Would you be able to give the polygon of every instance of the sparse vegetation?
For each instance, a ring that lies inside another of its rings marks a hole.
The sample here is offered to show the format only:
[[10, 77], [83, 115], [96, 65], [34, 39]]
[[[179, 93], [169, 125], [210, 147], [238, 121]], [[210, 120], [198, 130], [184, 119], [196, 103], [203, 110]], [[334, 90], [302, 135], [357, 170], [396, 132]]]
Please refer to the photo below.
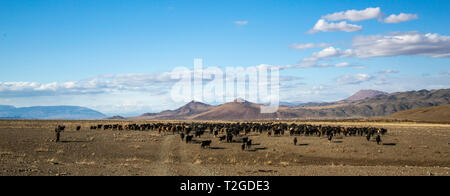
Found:
[[[88, 127], [99, 124], [116, 124], [149, 123], [143, 121], [12, 121], [0, 121], [0, 137], [5, 138], [0, 141], [1, 171], [0, 175], [53, 175], [57, 173], [69, 175], [429, 175], [429, 171], [436, 175], [450, 175], [450, 160], [448, 144], [450, 140], [450, 125], [446, 124], [365, 121], [361, 120], [344, 121], [296, 121], [305, 124], [356, 127], [372, 126], [389, 129], [388, 135], [383, 136], [383, 142], [390, 145], [377, 145], [374, 140], [368, 141], [363, 137], [337, 137], [335, 142], [328, 142], [326, 138], [297, 136], [299, 142], [295, 147], [292, 142], [293, 138], [289, 134], [268, 137], [264, 134], [248, 133], [247, 137], [253, 141], [252, 149], [242, 151], [239, 144], [222, 142], [207, 131], [201, 138], [195, 138], [193, 143], [187, 144], [181, 141], [179, 136], [168, 133], [160, 133], [156, 130], [136, 131], [91, 130], [85, 129], [76, 132], [76, 126]], [[61, 135], [61, 143], [56, 143], [49, 139], [54, 137], [53, 129], [58, 124], [65, 125], [66, 129]], [[200, 148], [199, 140], [212, 140], [211, 149]], [[29, 167], [24, 173], [13, 173], [19, 165]], [[283, 121], [289, 124], [295, 121]], [[236, 142], [241, 139], [235, 137]]]

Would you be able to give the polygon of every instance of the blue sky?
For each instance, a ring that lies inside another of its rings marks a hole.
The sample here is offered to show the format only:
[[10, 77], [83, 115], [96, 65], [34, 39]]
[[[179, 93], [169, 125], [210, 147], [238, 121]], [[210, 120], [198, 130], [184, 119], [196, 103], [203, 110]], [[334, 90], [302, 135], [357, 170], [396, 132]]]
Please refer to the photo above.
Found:
[[[131, 0], [127, 1], [109, 0], [44, 0], [0, 0], [0, 104], [21, 106], [40, 105], [80, 105], [97, 109], [108, 114], [136, 114], [146, 111], [156, 111], [178, 107], [182, 103], [173, 103], [159, 90], [170, 87], [150, 79], [180, 66], [192, 67], [194, 58], [203, 58], [204, 66], [233, 67], [251, 67], [263, 64], [289, 67], [281, 71], [281, 75], [299, 77], [294, 81], [282, 81], [293, 85], [281, 90], [281, 99], [288, 101], [330, 101], [342, 99], [361, 89], [375, 89], [390, 92], [425, 89], [446, 88], [450, 86], [449, 70], [450, 37], [449, 18], [450, 2], [446, 0], [434, 1], [360, 1], [287, 1], [252, 0], [240, 1], [163, 1]], [[139, 90], [126, 89], [130, 83], [137, 86], [145, 85], [150, 87]], [[394, 42], [392, 48], [373, 44], [382, 42]], [[320, 46], [303, 49], [294, 48], [306, 44], [315, 44]], [[133, 80], [140, 77], [147, 83], [140, 84]], [[414, 39], [397, 43], [396, 38]], [[116, 84], [126, 86], [123, 88], [111, 90]], [[113, 81], [107, 85], [95, 81]], [[323, 20], [327, 24], [319, 26], [319, 20]]]

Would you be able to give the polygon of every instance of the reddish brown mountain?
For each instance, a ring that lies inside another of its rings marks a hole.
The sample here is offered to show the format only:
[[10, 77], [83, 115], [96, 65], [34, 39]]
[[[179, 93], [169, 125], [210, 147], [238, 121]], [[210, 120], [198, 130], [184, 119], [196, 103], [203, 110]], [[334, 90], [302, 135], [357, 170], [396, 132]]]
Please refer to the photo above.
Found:
[[[191, 102], [176, 110], [164, 111], [160, 113], [147, 114], [129, 119], [146, 120], [247, 120], [270, 119], [327, 119], [350, 118], [362, 118], [388, 116], [400, 111], [450, 104], [450, 89], [443, 89], [439, 90], [426, 90], [403, 92], [389, 94], [379, 91], [364, 90], [357, 93], [353, 96], [341, 102], [336, 102], [321, 106], [313, 107], [294, 107], [280, 106], [278, 112], [273, 114], [260, 114], [261, 104], [256, 104], [240, 99], [217, 106], [210, 105], [199, 102]], [[440, 115], [434, 115], [435, 117]]]
[[384, 95], [388, 94], [388, 93], [380, 91], [374, 90], [361, 90], [359, 91], [350, 97], [346, 99], [339, 101], [340, 102], [345, 102], [345, 103], [357, 101], [362, 100], [367, 98], [371, 98], [375, 97], [379, 95]]
[[223, 104], [216, 107], [208, 111], [191, 117], [190, 119], [197, 120], [254, 120], [259, 119], [276, 118], [277, 114], [262, 114], [260, 111], [260, 107], [263, 105], [252, 103], [242, 99], [236, 99], [235, 101]]
[[151, 120], [156, 119], [160, 120], [173, 119], [173, 120], [186, 119], [194, 115], [202, 113], [210, 110], [215, 107], [204, 103], [195, 101], [192, 101], [187, 104], [175, 110], [170, 110], [164, 111], [160, 113], [147, 113], [142, 115], [138, 117], [132, 118], [134, 119]]

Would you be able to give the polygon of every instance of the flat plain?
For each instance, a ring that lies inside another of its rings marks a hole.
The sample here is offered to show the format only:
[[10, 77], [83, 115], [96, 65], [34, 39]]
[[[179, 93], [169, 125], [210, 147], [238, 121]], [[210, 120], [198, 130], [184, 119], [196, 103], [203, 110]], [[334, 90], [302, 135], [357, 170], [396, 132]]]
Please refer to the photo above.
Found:
[[[0, 120], [0, 176], [34, 176], [38, 175], [53, 176], [83, 176], [87, 175], [104, 176], [132, 176], [136, 175], [155, 176], [296, 176], [350, 175], [355, 176], [399, 176], [410, 175], [427, 176], [431, 175], [442, 176], [450, 176], [450, 124], [397, 122], [304, 121], [294, 122], [299, 124], [334, 125], [349, 127], [361, 127], [368, 126], [386, 128], [389, 132], [382, 137], [382, 146], [373, 141], [367, 141], [365, 137], [350, 136], [352, 137], [338, 136], [330, 143], [326, 137], [308, 136], [297, 136], [298, 144], [294, 147], [293, 140], [294, 136], [287, 134], [277, 137], [254, 133], [247, 135], [253, 142], [253, 146], [248, 150], [242, 151], [240, 143], [225, 143], [207, 133], [195, 141], [212, 140], [211, 148], [202, 149], [198, 143], [187, 144], [181, 140], [179, 134], [161, 133], [157, 131], [132, 131], [90, 130], [90, 126], [100, 124], [152, 123], [144, 121], [64, 121]], [[57, 125], [65, 125], [66, 129], [61, 135], [62, 142], [56, 143], [54, 130]], [[81, 126], [81, 130], [76, 131], [76, 126]]]

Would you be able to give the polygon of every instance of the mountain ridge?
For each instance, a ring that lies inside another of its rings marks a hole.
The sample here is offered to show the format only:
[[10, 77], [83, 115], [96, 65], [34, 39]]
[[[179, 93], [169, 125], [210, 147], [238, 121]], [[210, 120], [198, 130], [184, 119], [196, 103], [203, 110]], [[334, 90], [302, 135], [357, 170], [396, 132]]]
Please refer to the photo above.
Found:
[[109, 118], [100, 112], [87, 108], [76, 106], [38, 106], [18, 108], [7, 105], [0, 105], [0, 119], [86, 119], [106, 119], [141, 120], [248, 120], [293, 119], [325, 119], [358, 118], [387, 117], [398, 112], [415, 109], [450, 104], [450, 89], [441, 89], [439, 90], [426, 90], [398, 92], [388, 94], [382, 91], [366, 90], [359, 91], [348, 98], [340, 101], [332, 102], [312, 102], [300, 104], [296, 106], [280, 105], [279, 109], [276, 113], [266, 114], [261, 114], [261, 108], [264, 104], [253, 103], [243, 99], [237, 99], [231, 102], [218, 105], [211, 105], [196, 101], [192, 101], [174, 110], [168, 110], [157, 113], [145, 113], [139, 116], [126, 118], [119, 116], [114, 116]]
[[389, 93], [387, 93], [382, 91], [374, 90], [370, 90], [364, 89], [366, 90], [361, 90], [357, 92], [351, 96], [338, 102], [345, 102], [343, 103], [350, 102], [359, 101], [364, 99], [371, 98], [381, 95], [385, 95]]
[[[217, 106], [213, 106], [199, 102], [191, 102], [175, 110], [171, 110], [152, 114], [147, 117], [133, 118], [135, 119], [170, 120], [250, 120], [273, 119], [313, 119], [358, 118], [362, 118], [388, 116], [396, 112], [418, 108], [450, 104], [450, 89], [442, 89], [427, 91], [427, 90], [399, 92], [388, 94], [384, 92], [380, 91], [367, 90], [359, 91], [344, 101], [300, 104], [299, 106], [280, 106], [278, 112], [271, 114], [260, 114], [260, 108], [263, 104], [252, 103], [241, 99], [237, 99], [232, 102], [225, 103]], [[197, 105], [208, 106], [193, 112], [190, 109], [193, 103]]]
[[21, 107], [16, 107], [12, 106], [4, 107], [3, 104], [0, 108], [0, 119], [40, 119], [44, 120], [51, 119], [72, 120], [79, 119], [87, 119], [85, 120], [94, 119], [99, 119], [106, 118], [106, 115], [94, 110], [85, 107], [75, 106], [43, 106]]
[[389, 118], [399, 120], [425, 121], [426, 122], [450, 123], [450, 104], [445, 105], [426, 107], [414, 109], [397, 112], [389, 116]]
[[188, 116], [190, 116], [202, 113], [207, 111], [216, 106], [214, 106], [200, 102], [194, 101], [192, 101], [177, 109], [173, 110], [166, 110], [159, 113], [146, 113], [142, 115], [137, 117], [132, 117], [128, 119], [150, 120], [177, 120], [184, 119]]

